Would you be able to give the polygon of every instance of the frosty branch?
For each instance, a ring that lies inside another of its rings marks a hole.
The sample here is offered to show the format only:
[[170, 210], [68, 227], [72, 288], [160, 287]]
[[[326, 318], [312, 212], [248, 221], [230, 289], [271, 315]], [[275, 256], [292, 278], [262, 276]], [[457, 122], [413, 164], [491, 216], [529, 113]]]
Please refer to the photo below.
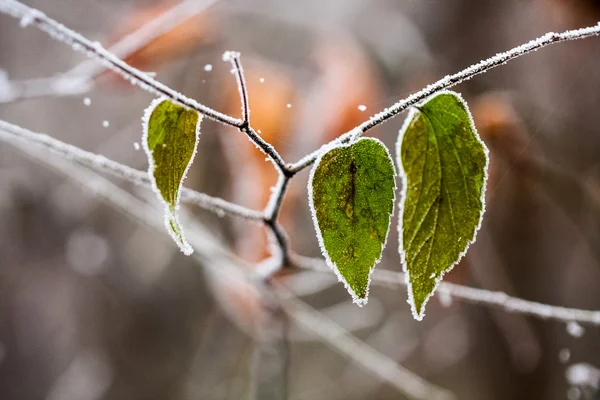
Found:
[[[93, 88], [93, 79], [105, 70], [106, 66], [92, 59], [88, 59], [62, 74], [58, 76], [17, 81], [9, 81], [0, 86], [0, 103], [17, 101], [21, 99], [45, 96], [64, 96], [85, 93]], [[127, 35], [109, 48], [110, 52], [123, 59], [145, 46], [153, 40], [181, 24], [189, 20], [213, 4], [217, 0], [184, 0], [141, 27], [132, 33]]]
[[[186, 97], [126, 63], [97, 43], [92, 42], [42, 13], [15, 0], [0, 0], [0, 11], [21, 20], [21, 26], [33, 25], [57, 39], [71, 45], [74, 50], [82, 51], [99, 60], [134, 84], [173, 103], [243, 132], [272, 162], [279, 173], [278, 183], [262, 213], [202, 194], [183, 189], [182, 199], [218, 213], [227, 213], [244, 218], [263, 222], [270, 230], [276, 241], [279, 254], [273, 254], [278, 261], [277, 269], [290, 264], [290, 253], [286, 234], [277, 221], [279, 213], [290, 179], [298, 172], [314, 163], [328, 153], [332, 164], [351, 172], [353, 181], [357, 172], [356, 162], [362, 157], [377, 154], [378, 160], [368, 160], [373, 171], [386, 171], [380, 182], [362, 181], [361, 190], [373, 192], [377, 184], [383, 182], [392, 192], [381, 193], [376, 202], [383, 204], [388, 216], [392, 214], [395, 188], [393, 164], [386, 146], [375, 140], [359, 139], [362, 134], [394, 117], [404, 111], [419, 104], [419, 114], [411, 113], [401, 131], [402, 136], [410, 129], [411, 140], [409, 144], [416, 148], [419, 139], [431, 134], [425, 122], [426, 116], [420, 123], [421, 114], [454, 111], [451, 115], [461, 114], [462, 122], [468, 121], [465, 151], [468, 157], [472, 157], [477, 167], [470, 186], [475, 189], [463, 195], [473, 215], [466, 215], [473, 226], [466, 234], [457, 236], [462, 242], [448, 259], [456, 260], [427, 276], [431, 288], [421, 296], [419, 308], [423, 306], [444, 275], [460, 258], [474, 239], [483, 211], [483, 201], [485, 189], [487, 162], [487, 150], [478, 137], [466, 104], [458, 94], [441, 93], [446, 89], [523, 55], [554, 43], [585, 38], [600, 34], [600, 25], [558, 33], [549, 33], [525, 44], [475, 64], [453, 75], [447, 76], [385, 109], [350, 131], [293, 164], [287, 164], [271, 144], [262, 139], [251, 126], [247, 90], [239, 53], [226, 52], [223, 60], [231, 62], [236, 78], [241, 99], [242, 119], [231, 117]], [[80, 163], [144, 185], [150, 185], [153, 181], [141, 172], [58, 142], [3, 122], [0, 127], [6, 133], [41, 144]], [[585, 322], [597, 323], [597, 316], [582, 311], [551, 307], [546, 309], [506, 298], [494, 293], [487, 297], [467, 291], [457, 296], [488, 304], [493, 304], [538, 316], [565, 320], [580, 319]], [[380, 242], [374, 245], [385, 245], [390, 220], [384, 215], [381, 225], [364, 233]], [[372, 267], [364, 275], [366, 280], [360, 293], [356, 292], [350, 282], [343, 281], [358, 303], [366, 300]], [[456, 122], [452, 118], [442, 121], [444, 129], [456, 132]], [[373, 267], [381, 253], [381, 248], [378, 254], [368, 254], [367, 261]], [[325, 256], [342, 281], [344, 273], [336, 269], [336, 262]], [[326, 191], [337, 190], [320, 181], [318, 190]], [[438, 196], [431, 199], [439, 212], [442, 196]], [[427, 241], [416, 249], [400, 249], [402, 258], [405, 251], [415, 250], [417, 256]], [[345, 215], [351, 219], [355, 210], [346, 208]], [[320, 179], [325, 181], [329, 171], [321, 171]], [[418, 319], [422, 318], [423, 309], [414, 313]], [[309, 191], [311, 205], [323, 199], [313, 199]], [[318, 232], [323, 250], [327, 246]], [[412, 241], [421, 228], [420, 224], [415, 234], [409, 237]], [[195, 134], [199, 134], [200, 119], [196, 118], [198, 128]], [[369, 205], [364, 209], [375, 216]], [[353, 198], [355, 187], [353, 182], [351, 194]], [[321, 218], [314, 212], [315, 220]], [[432, 236], [437, 226], [437, 217]], [[414, 298], [410, 297], [414, 309]], [[403, 148], [401, 152], [411, 153]], [[439, 181], [442, 177], [433, 177]], [[475, 203], [468, 203], [473, 198]]]

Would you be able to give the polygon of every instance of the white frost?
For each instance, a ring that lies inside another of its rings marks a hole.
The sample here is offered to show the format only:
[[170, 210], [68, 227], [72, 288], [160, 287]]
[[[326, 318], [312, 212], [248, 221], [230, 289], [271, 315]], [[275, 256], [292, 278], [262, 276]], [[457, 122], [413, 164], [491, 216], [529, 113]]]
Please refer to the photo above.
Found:
[[89, 97], [85, 97], [83, 100], [83, 104], [86, 106], [90, 106], [91, 104], [91, 99]]
[[359, 111], [366, 111], [367, 107], [364, 105], [359, 105], [358, 108]]
[[138, 142], [134, 142], [133, 144], [134, 148], [136, 151], [140, 149], [140, 144]]
[[212, 64], [206, 64], [204, 67], [204, 71], [208, 72], [212, 71], [213, 67]]
[[107, 120], [104, 120], [102, 124], [104, 126], [102, 127], [108, 128], [110, 124], [111, 123]]

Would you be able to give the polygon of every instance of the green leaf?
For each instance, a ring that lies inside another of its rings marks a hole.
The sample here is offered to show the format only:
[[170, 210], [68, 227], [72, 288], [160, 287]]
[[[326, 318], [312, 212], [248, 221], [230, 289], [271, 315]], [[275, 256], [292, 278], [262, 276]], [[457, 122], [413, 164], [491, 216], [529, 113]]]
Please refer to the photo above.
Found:
[[420, 321], [424, 316], [426, 303], [443, 277], [460, 259], [474, 240], [482, 219], [485, 205], [484, 199], [487, 176], [488, 151], [478, 135], [466, 104], [459, 94], [452, 92], [443, 92], [430, 98], [410, 114], [400, 132], [397, 151], [400, 156], [399, 162], [404, 180], [400, 205], [402, 213], [399, 223], [400, 253], [404, 270], [407, 275], [409, 301], [415, 318]]
[[165, 224], [168, 231], [183, 253], [189, 255], [194, 251], [186, 240], [179, 222], [178, 214], [181, 186], [194, 157], [199, 139], [201, 116], [196, 112], [166, 100], [156, 99], [146, 110], [144, 118], [144, 134], [143, 143], [149, 162], [149, 173], [154, 189], [165, 206]]
[[336, 273], [357, 304], [362, 305], [367, 302], [371, 271], [379, 260], [387, 238], [395, 201], [395, 172], [393, 162], [386, 147], [377, 139], [363, 138], [353, 143], [333, 148], [319, 158], [312, 169], [308, 185], [309, 201], [320, 245], [328, 264]]

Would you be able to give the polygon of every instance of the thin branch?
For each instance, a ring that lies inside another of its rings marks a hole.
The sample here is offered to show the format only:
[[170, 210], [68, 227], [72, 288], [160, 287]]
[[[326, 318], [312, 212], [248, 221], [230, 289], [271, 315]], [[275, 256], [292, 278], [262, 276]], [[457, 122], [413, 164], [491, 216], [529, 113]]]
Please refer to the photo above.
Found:
[[[487, 71], [519, 57], [552, 44], [567, 41], [583, 39], [600, 34], [600, 23], [594, 26], [575, 30], [570, 30], [559, 33], [551, 32], [517, 47], [489, 58], [471, 66], [457, 73], [445, 77], [400, 101], [376, 114], [346, 134], [342, 141], [349, 139], [353, 135], [345, 136], [350, 133], [358, 131], [359, 135], [383, 123], [416, 104], [424, 100], [433, 94], [461, 83]], [[340, 137], [291, 165], [290, 169], [294, 174], [313, 163], [322, 152], [326, 148], [333, 143], [340, 141]]]
[[[442, 281], [436, 291], [451, 297], [464, 300], [476, 304], [498, 307], [506, 311], [528, 315], [539, 318], [568, 322], [577, 322], [585, 324], [600, 325], [600, 311], [587, 310], [554, 306], [510, 296], [503, 292], [474, 288]], [[395, 288], [406, 285], [405, 275], [400, 272], [379, 269], [375, 269], [371, 275], [372, 283]], [[331, 272], [325, 261], [319, 258], [304, 257], [292, 254], [291, 259], [294, 266], [305, 269], [324, 272]]]
[[[69, 144], [65, 143], [47, 135], [33, 132], [7, 122], [0, 120], [0, 130], [3, 134], [0, 139], [10, 143], [13, 139], [43, 147], [76, 163], [100, 172], [106, 173], [134, 184], [150, 188], [151, 182], [147, 172], [134, 169], [102, 156], [91, 153]], [[249, 209], [239, 205], [228, 202], [220, 198], [216, 198], [184, 187], [181, 193], [181, 200], [186, 203], [195, 205], [219, 215], [227, 214], [249, 220], [258, 221], [264, 221], [263, 213], [258, 211]]]
[[232, 64], [233, 71], [236, 76], [237, 83], [241, 101], [242, 111], [242, 119], [249, 127], [250, 123], [250, 113], [248, 97], [247, 87], [244, 75], [243, 69], [240, 58], [240, 54], [241, 53], [237, 52], [228, 51], [224, 53], [223, 58], [224, 61], [228, 61]]
[[[10, 81], [0, 87], [0, 103], [12, 102], [22, 99], [46, 96], [63, 96], [74, 95], [88, 92], [93, 86], [92, 80], [106, 69], [105, 65], [94, 60], [87, 60], [58, 76], [17, 81]], [[148, 44], [153, 40], [197, 15], [218, 0], [184, 0], [129, 34], [110, 47], [108, 51], [123, 59]]]
[[426, 381], [353, 336], [321, 313], [305, 303], [295, 298], [283, 287], [277, 287], [280, 294], [280, 303], [283, 310], [303, 329], [311, 332], [318, 336], [327, 344], [342, 355], [351, 359], [358, 363], [364, 368], [370, 371], [380, 379], [388, 383], [411, 399], [426, 400], [448, 400], [456, 398], [453, 394]]
[[15, 0], [0, 0], [0, 12], [10, 15], [21, 20], [21, 26], [32, 25], [47, 33], [55, 39], [71, 45], [74, 50], [85, 52], [89, 56], [100, 60], [104, 65], [118, 73], [133, 84], [137, 84], [143, 89], [162, 97], [165, 97], [176, 103], [196, 111], [215, 121], [238, 128], [243, 127], [243, 121], [226, 115], [197, 102], [170, 88], [154, 79], [147, 74], [129, 65], [102, 47], [100, 43], [91, 41], [74, 31], [48, 17], [38, 10], [27, 6]]

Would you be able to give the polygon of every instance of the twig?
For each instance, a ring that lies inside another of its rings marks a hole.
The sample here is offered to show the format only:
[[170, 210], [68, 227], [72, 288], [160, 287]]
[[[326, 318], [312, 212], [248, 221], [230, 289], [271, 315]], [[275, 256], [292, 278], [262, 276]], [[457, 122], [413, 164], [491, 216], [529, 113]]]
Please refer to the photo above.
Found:
[[[102, 156], [91, 153], [69, 144], [60, 141], [48, 135], [33, 132], [7, 122], [0, 120], [0, 130], [3, 134], [0, 138], [10, 143], [13, 138], [23, 142], [41, 146], [74, 162], [100, 172], [106, 173], [137, 185], [151, 188], [151, 183], [147, 172], [134, 169]], [[181, 200], [186, 203], [196, 205], [202, 208], [216, 213], [220, 215], [227, 214], [249, 220], [258, 221], [264, 221], [263, 213], [258, 211], [249, 209], [239, 205], [228, 202], [220, 198], [213, 197], [184, 187], [181, 193]]]
[[224, 61], [229, 61], [233, 68], [233, 72], [235, 73], [238, 86], [238, 90], [240, 95], [241, 100], [242, 114], [242, 120], [247, 124], [245, 125], [250, 125], [250, 114], [248, 96], [247, 88], [244, 75], [243, 70], [240, 59], [240, 53], [236, 52], [228, 51], [224, 53], [223, 58]]
[[219, 112], [181, 94], [154, 79], [147, 74], [129, 65], [102, 47], [100, 43], [90, 41], [78, 33], [50, 18], [38, 10], [27, 6], [15, 0], [0, 0], [0, 12], [10, 15], [21, 20], [21, 26], [33, 25], [45, 32], [55, 39], [63, 42], [72, 46], [74, 50], [86, 52], [88, 56], [96, 58], [102, 62], [108, 67], [121, 75], [133, 84], [137, 84], [142, 88], [159, 96], [165, 97], [174, 102], [198, 112], [213, 120], [239, 129], [243, 125], [242, 121]]
[[[17, 101], [21, 99], [48, 96], [65, 96], [85, 93], [93, 87], [91, 80], [106, 69], [105, 65], [94, 60], [87, 60], [58, 76], [6, 82], [8, 84], [0, 86], [0, 103]], [[110, 47], [108, 51], [123, 59], [146, 45], [153, 40], [193, 17], [217, 1], [218, 0], [184, 0], [145, 24]]]
[[[566, 31], [559, 33], [551, 32], [529, 42], [502, 53], [496, 55], [471, 66], [457, 73], [445, 77], [415, 93], [374, 115], [368, 120], [364, 122], [345, 135], [356, 132], [360, 135], [392, 118], [412, 106], [424, 100], [433, 94], [442, 90], [447, 89], [505, 63], [536, 50], [555, 43], [566, 41], [582, 39], [600, 34], [600, 22], [596, 26]], [[331, 143], [329, 143], [290, 166], [291, 172], [296, 173], [312, 164], [318, 157]], [[331, 142], [340, 141], [341, 137]], [[341, 141], [350, 139], [351, 135]]]
[[[441, 281], [437, 291], [452, 297], [468, 301], [472, 303], [498, 307], [506, 311], [528, 315], [539, 318], [568, 322], [576, 322], [594, 325], [600, 325], [600, 311], [586, 310], [556, 306], [526, 300], [498, 291], [490, 291]], [[372, 283], [387, 286], [393, 288], [406, 285], [404, 273], [385, 270], [375, 269], [371, 275]], [[332, 272], [322, 259], [306, 257], [292, 254], [290, 258], [293, 265], [300, 268], [324, 272]]]
[[232, 51], [226, 51], [223, 55], [223, 60], [231, 63], [232, 67], [232, 72], [235, 74], [241, 102], [242, 114], [242, 125], [237, 128], [246, 134], [257, 147], [260, 150], [268, 156], [280, 174], [285, 176], [289, 175], [288, 167], [285, 162], [277, 152], [272, 145], [268, 143], [258, 135], [250, 125], [250, 112], [247, 88], [244, 75], [243, 69], [240, 58], [240, 53]]
[[33, 25], [45, 32], [55, 39], [71, 45], [74, 50], [86, 52], [88, 56], [96, 58], [101, 61], [108, 67], [121, 75], [132, 83], [139, 85], [142, 89], [166, 98], [181, 105], [194, 110], [216, 121], [236, 128], [247, 134], [257, 147], [269, 157], [281, 173], [289, 174], [288, 167], [273, 146], [263, 140], [249, 125], [246, 121], [231, 117], [199, 103], [170, 88], [154, 79], [147, 74], [129, 65], [102, 47], [100, 43], [92, 42], [76, 32], [48, 17], [38, 10], [27, 6], [16, 0], [0, 0], [0, 11], [21, 20], [21, 26]]
[[403, 367], [350, 334], [321, 313], [313, 308], [290, 295], [286, 289], [279, 287], [281, 307], [303, 330], [313, 332], [332, 348], [344, 356], [356, 361], [364, 368], [369, 370], [382, 380], [387, 382], [411, 399], [428, 400], [455, 399], [453, 394], [426, 381]]

